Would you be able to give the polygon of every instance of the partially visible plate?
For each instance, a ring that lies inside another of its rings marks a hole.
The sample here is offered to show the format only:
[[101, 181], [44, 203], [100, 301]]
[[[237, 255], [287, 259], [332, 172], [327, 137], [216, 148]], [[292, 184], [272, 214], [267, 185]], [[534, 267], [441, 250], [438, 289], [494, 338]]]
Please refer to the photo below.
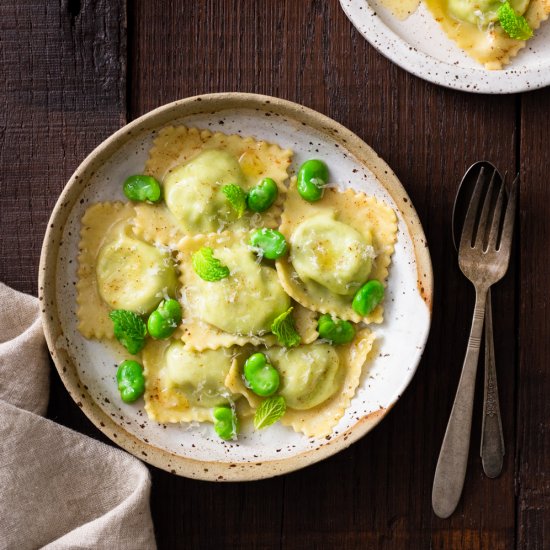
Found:
[[[177, 474], [209, 480], [248, 480], [268, 477], [294, 470], [327, 457], [348, 446], [366, 433], [383, 418], [405, 389], [414, 374], [424, 348], [430, 325], [432, 290], [432, 274], [429, 254], [422, 228], [407, 194], [389, 167], [359, 138], [329, 118], [299, 105], [267, 96], [234, 93], [205, 95], [177, 101], [149, 113], [118, 131], [93, 151], [72, 176], [61, 195], [50, 220], [42, 251], [39, 282], [45, 332], [49, 348], [61, 377], [72, 397], [96, 426], [116, 443], [143, 460]], [[236, 442], [222, 442], [215, 434], [211, 425], [160, 425], [148, 419], [141, 402], [130, 406], [121, 402], [115, 383], [116, 365], [121, 359], [112, 348], [103, 343], [84, 339], [77, 330], [76, 301], [77, 258], [81, 217], [89, 205], [99, 201], [124, 199], [121, 184], [128, 175], [142, 171], [156, 131], [169, 124], [181, 124], [263, 139], [292, 149], [295, 153], [291, 170], [308, 158], [319, 157], [327, 161], [334, 180], [376, 196], [388, 202], [399, 216], [398, 239], [391, 269], [386, 302], [385, 323], [372, 327], [378, 336], [376, 350], [363, 376], [357, 394], [331, 437], [321, 440], [308, 438], [279, 424], [260, 432], [248, 429]]]
[[404, 21], [399, 20], [394, 16], [376, 0], [340, 0], [341, 6], [352, 23], [373, 47], [389, 59], [407, 71], [430, 82], [450, 88], [477, 93], [502, 94], [528, 91], [550, 85], [550, 22], [544, 22], [534, 36], [505, 69], [491, 72], [469, 57], [451, 40], [445, 34], [422, 1], [417, 11]]

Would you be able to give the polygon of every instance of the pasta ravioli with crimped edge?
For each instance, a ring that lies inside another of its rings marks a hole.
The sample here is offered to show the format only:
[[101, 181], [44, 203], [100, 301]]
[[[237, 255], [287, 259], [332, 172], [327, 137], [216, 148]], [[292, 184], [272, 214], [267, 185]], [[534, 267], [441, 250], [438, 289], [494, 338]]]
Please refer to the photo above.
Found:
[[112, 321], [108, 318], [110, 309], [99, 294], [96, 272], [96, 264], [99, 251], [104, 243], [113, 238], [116, 228], [122, 226], [130, 228], [134, 213], [132, 204], [117, 202], [106, 202], [95, 204], [89, 207], [82, 218], [81, 240], [79, 246], [78, 267], [77, 300], [78, 307], [77, 314], [79, 322], [78, 329], [84, 337], [100, 339], [105, 338], [110, 339], [114, 337]]
[[[501, 69], [526, 46], [526, 41], [513, 39], [499, 26], [483, 29], [474, 24], [467, 21], [459, 21], [448, 14], [441, 0], [425, 0], [428, 7], [446, 34], [463, 50], [470, 56], [490, 70], [497, 70]], [[550, 0], [531, 0], [524, 16], [532, 30], [539, 29], [542, 22], [546, 20], [550, 14]]]
[[[182, 126], [169, 126], [160, 130], [155, 140], [146, 163], [145, 172], [164, 183], [169, 175], [180, 167], [187, 165], [202, 153], [217, 150], [230, 154], [237, 160], [244, 177], [243, 185], [245, 193], [268, 176], [276, 182], [279, 193], [273, 205], [267, 211], [260, 213], [245, 212], [243, 217], [230, 223], [220, 222], [220, 228], [230, 228], [234, 230], [262, 227], [277, 228], [286, 189], [287, 172], [292, 156], [292, 151], [264, 141], [258, 141], [252, 138], [226, 134]], [[148, 240], [157, 242], [169, 246], [174, 246], [182, 236], [188, 233], [173, 213], [169, 211], [165, 204], [150, 205], [145, 203], [136, 209], [136, 232]], [[192, 233], [201, 233], [204, 231], [195, 231]]]
[[[269, 332], [271, 322], [266, 324], [261, 332], [244, 334], [227, 330], [217, 326], [205, 319], [205, 300], [210, 300], [212, 292], [220, 292], [222, 297], [217, 304], [215, 314], [228, 320], [228, 325], [237, 315], [241, 320], [245, 315], [254, 323], [259, 314], [258, 310], [271, 301], [271, 306], [276, 307], [273, 299], [274, 291], [288, 300], [271, 317], [275, 317], [287, 309], [290, 304], [290, 300], [279, 285], [275, 269], [261, 265], [247, 245], [250, 233], [246, 231], [194, 236], [183, 238], [178, 245], [182, 301], [184, 314], [182, 325], [182, 339], [188, 349], [201, 350], [244, 345], [248, 344], [269, 346], [278, 344], [275, 336]], [[233, 270], [227, 280], [209, 283], [202, 280], [194, 270], [191, 257], [203, 247], [213, 248], [214, 256], [220, 256], [224, 250], [229, 266]], [[316, 314], [295, 303], [293, 316], [303, 343], [309, 343], [317, 338], [316, 323]], [[242, 271], [242, 263], [235, 258], [235, 245], [240, 250], [240, 258], [248, 259], [247, 268], [253, 270], [258, 278], [258, 288], [251, 289], [249, 280]], [[271, 275], [269, 290], [261, 285], [266, 279], [266, 274]], [[248, 293], [250, 297], [250, 307], [248, 310], [246, 299]], [[264, 318], [270, 317], [269, 310], [264, 312]], [[252, 291], [256, 291], [257, 296], [250, 295]], [[262, 301], [256, 301], [261, 295]]]
[[[336, 219], [361, 232], [370, 231], [372, 235], [373, 246], [376, 256], [373, 261], [369, 279], [377, 279], [385, 283], [397, 236], [397, 217], [392, 209], [374, 197], [349, 189], [342, 191], [335, 188], [326, 189], [323, 197], [319, 202], [310, 203], [303, 200], [297, 191], [295, 178], [293, 179], [285, 203], [280, 230], [287, 240], [291, 240], [293, 233], [300, 224], [318, 214], [325, 213], [334, 213]], [[275, 262], [281, 283], [286, 291], [292, 298], [305, 307], [323, 313], [329, 313], [338, 317], [356, 322], [379, 323], [383, 322], [383, 306], [379, 305], [364, 318], [353, 310], [350, 297], [339, 295], [319, 286], [308, 285], [300, 280], [291, 263], [289, 257], [283, 257]]]
[[[358, 386], [364, 365], [373, 346], [375, 335], [367, 328], [359, 330], [351, 343], [335, 347], [336, 352], [339, 358], [343, 376], [338, 389], [332, 396], [320, 404], [312, 408], [304, 410], [299, 410], [288, 408], [280, 421], [284, 425], [292, 427], [296, 432], [300, 432], [309, 437], [323, 437], [332, 433], [333, 429], [342, 417], [349, 406]], [[235, 394], [242, 394], [253, 409], [258, 408], [263, 400], [252, 392], [243, 382], [239, 361], [235, 361], [232, 365], [225, 382], [226, 386]], [[269, 355], [269, 349], [265, 352]]]
[[[178, 363], [169, 364], [167, 357], [171, 347], [175, 345], [181, 346], [180, 342], [173, 340], [162, 340], [160, 341], [149, 341], [142, 354], [146, 387], [144, 396], [146, 412], [151, 419], [160, 423], [199, 422], [213, 422], [211, 401], [205, 406], [201, 406], [197, 400], [193, 403], [193, 396], [205, 391], [204, 386], [208, 387], [207, 373], [202, 374], [206, 364], [219, 370], [218, 383], [223, 383], [231, 367], [236, 361], [237, 352], [233, 349], [221, 348], [217, 350], [210, 350], [201, 353], [187, 352], [190, 356], [188, 363], [184, 364], [179, 372], [171, 372], [170, 369], [178, 371]], [[230, 390], [224, 388], [220, 393], [219, 404], [233, 403], [238, 400], [239, 395], [232, 396]], [[186, 353], [185, 350], [175, 350], [181, 353]], [[196, 365], [195, 369], [189, 367], [193, 367], [193, 361]], [[179, 374], [184, 380], [178, 380]]]

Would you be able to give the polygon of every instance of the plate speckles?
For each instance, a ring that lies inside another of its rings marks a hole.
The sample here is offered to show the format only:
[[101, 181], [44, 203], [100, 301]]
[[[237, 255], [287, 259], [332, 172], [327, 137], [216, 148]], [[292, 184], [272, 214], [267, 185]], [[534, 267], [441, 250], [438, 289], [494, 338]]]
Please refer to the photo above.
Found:
[[474, 93], [502, 94], [522, 92], [536, 89], [550, 85], [550, 22], [543, 23], [534, 36], [505, 69], [496, 71], [487, 70], [472, 59], [447, 37], [424, 4], [411, 16], [401, 22], [376, 0], [340, 0], [341, 7], [357, 30], [383, 55], [407, 71], [430, 82], [446, 87]]
[[[44, 307], [43, 318], [46, 337], [60, 375], [69, 392], [96, 426], [120, 446], [143, 460], [179, 475], [215, 481], [250, 480], [274, 476], [298, 469], [329, 456], [350, 445], [378, 423], [401, 395], [413, 376], [427, 338], [430, 322], [432, 287], [431, 263], [420, 223], [405, 191], [389, 167], [359, 138], [327, 117], [296, 104], [264, 96], [237, 93], [205, 95], [178, 101], [149, 113], [114, 134], [89, 155], [68, 182], [53, 213], [42, 250], [39, 289]], [[124, 356], [114, 347], [84, 339], [77, 330], [74, 309], [76, 290], [73, 283], [76, 276], [80, 219], [88, 204], [104, 200], [123, 200], [120, 183], [129, 175], [141, 171], [155, 132], [165, 125], [178, 123], [232, 133], [237, 131], [293, 149], [296, 153], [291, 169], [295, 170], [306, 159], [314, 155], [326, 159], [335, 179], [344, 186], [364, 191], [389, 203], [396, 211], [399, 221], [398, 241], [390, 274], [386, 323], [375, 328], [380, 345], [349, 408], [329, 439], [310, 439], [278, 424], [260, 433], [247, 428], [238, 442], [220, 442], [210, 425], [191, 426], [161, 425], [147, 420], [141, 401], [131, 406], [121, 402], [115, 384], [115, 366]]]

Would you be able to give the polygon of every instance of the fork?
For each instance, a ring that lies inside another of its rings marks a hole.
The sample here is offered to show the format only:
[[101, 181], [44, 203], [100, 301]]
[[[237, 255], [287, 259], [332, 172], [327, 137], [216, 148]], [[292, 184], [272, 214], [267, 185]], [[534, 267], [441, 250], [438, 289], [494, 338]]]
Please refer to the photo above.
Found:
[[[512, 242], [518, 182], [519, 176], [514, 180], [505, 211], [503, 216], [505, 180], [498, 187], [494, 171], [485, 195], [480, 213], [484, 185], [483, 170], [477, 180], [464, 223], [459, 249], [459, 265], [461, 270], [474, 286], [476, 294], [476, 298], [471, 329], [460, 380], [437, 463], [432, 493], [432, 506], [436, 515], [442, 518], [449, 517], [454, 511], [459, 502], [463, 487], [466, 473], [469, 449], [476, 375], [485, 313], [485, 305], [489, 288], [503, 277], [508, 268]], [[496, 202], [493, 196], [497, 193]]]

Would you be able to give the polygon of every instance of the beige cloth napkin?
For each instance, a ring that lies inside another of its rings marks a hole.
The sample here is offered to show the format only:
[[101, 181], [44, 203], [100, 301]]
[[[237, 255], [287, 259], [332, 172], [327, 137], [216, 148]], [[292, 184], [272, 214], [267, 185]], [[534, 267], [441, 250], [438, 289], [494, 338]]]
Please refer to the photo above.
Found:
[[156, 548], [149, 506], [150, 478], [147, 468], [139, 461], [128, 454], [73, 431], [42, 417], [47, 408], [49, 362], [39, 315], [39, 303], [36, 298], [17, 292], [0, 283], [0, 548], [23, 550], [44, 547], [51, 549], [85, 548], [102, 549], [152, 549]]

